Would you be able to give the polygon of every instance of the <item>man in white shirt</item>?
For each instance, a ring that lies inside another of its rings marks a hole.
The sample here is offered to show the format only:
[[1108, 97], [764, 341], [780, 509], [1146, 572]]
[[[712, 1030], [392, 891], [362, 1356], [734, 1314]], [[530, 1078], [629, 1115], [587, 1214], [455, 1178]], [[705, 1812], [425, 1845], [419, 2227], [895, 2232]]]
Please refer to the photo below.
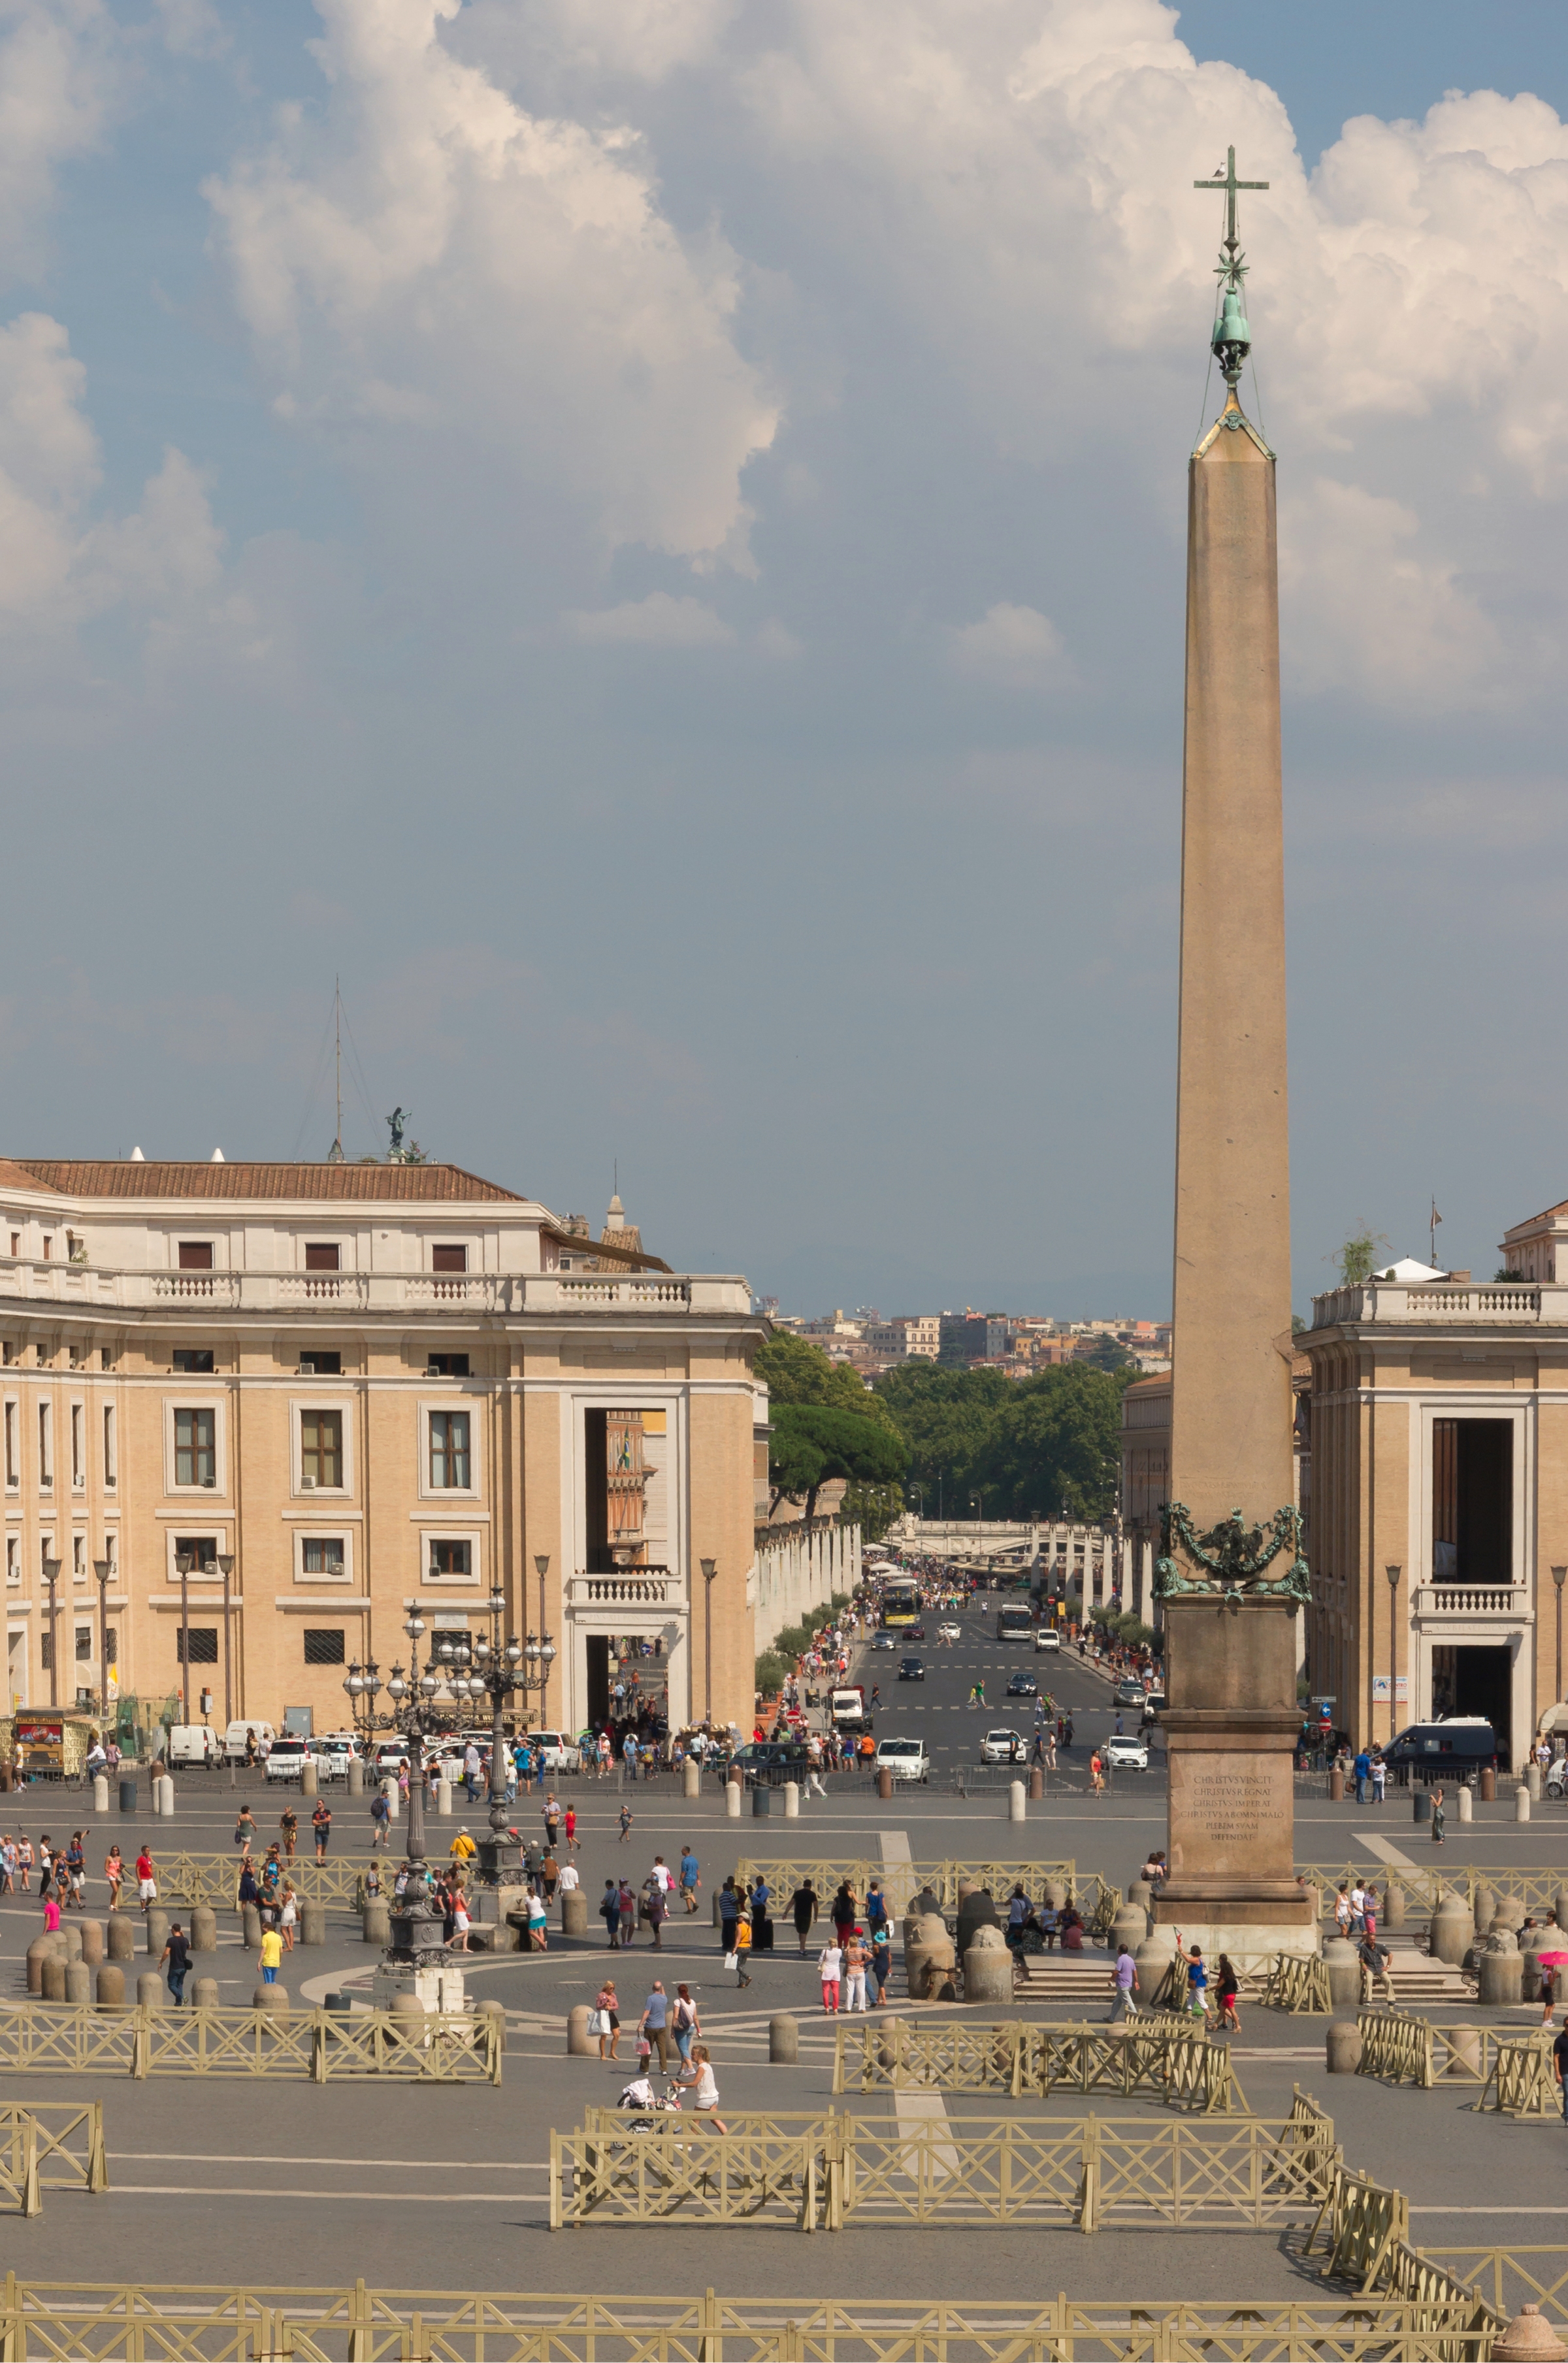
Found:
[[560, 1868], [557, 1881], [557, 1892], [563, 1895], [578, 1890], [581, 1883], [579, 1874], [574, 1864], [570, 1859]]

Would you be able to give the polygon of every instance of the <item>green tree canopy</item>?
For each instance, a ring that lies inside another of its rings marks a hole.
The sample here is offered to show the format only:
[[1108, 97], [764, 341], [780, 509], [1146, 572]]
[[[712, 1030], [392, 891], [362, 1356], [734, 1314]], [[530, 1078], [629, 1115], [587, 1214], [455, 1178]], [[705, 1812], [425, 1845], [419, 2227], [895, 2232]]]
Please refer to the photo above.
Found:
[[1064, 1509], [1073, 1517], [1098, 1519], [1114, 1508], [1119, 1457], [1120, 1405], [1125, 1388], [1138, 1374], [1133, 1365], [1109, 1371], [1075, 1360], [1016, 1382], [995, 1370], [960, 1370], [910, 1362], [884, 1374], [876, 1389], [910, 1446], [910, 1477], [923, 1484], [929, 1514], [937, 1509], [939, 1479], [946, 1504], [961, 1512], [970, 1494], [981, 1490], [987, 1515], [1046, 1519]]
[[902, 1504], [898, 1481], [908, 1462], [908, 1447], [890, 1412], [847, 1365], [835, 1365], [810, 1341], [782, 1332], [759, 1350], [755, 1370], [769, 1384], [771, 1403], [770, 1477], [776, 1502], [783, 1494], [804, 1501], [806, 1517], [813, 1516], [820, 1484], [834, 1478], [848, 1480], [843, 1515], [861, 1521], [869, 1539], [876, 1539]]

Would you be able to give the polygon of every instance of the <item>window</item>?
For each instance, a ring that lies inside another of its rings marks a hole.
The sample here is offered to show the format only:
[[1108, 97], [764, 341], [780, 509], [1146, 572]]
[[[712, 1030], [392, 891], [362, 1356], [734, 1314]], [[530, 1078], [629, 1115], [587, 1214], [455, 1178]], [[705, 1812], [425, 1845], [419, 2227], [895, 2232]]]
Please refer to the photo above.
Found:
[[432, 1376], [467, 1378], [470, 1374], [470, 1356], [465, 1352], [431, 1352], [428, 1357], [427, 1374]]
[[113, 1489], [117, 1483], [117, 1436], [115, 1406], [110, 1404], [104, 1407], [104, 1481], [106, 1489]]
[[114, 1359], [113, 1349], [107, 1347], [100, 1348], [100, 1366], [102, 1370], [108, 1371], [114, 1368]]
[[18, 1432], [19, 1419], [19, 1405], [14, 1401], [7, 1401], [4, 1407], [4, 1442], [5, 1482], [8, 1489], [18, 1488], [20, 1481]]
[[302, 1570], [308, 1575], [342, 1577], [345, 1568], [343, 1537], [307, 1537], [301, 1539]]
[[466, 1540], [432, 1540], [430, 1547], [429, 1573], [431, 1580], [468, 1579], [472, 1573], [472, 1544]]
[[74, 1403], [71, 1407], [72, 1480], [74, 1488], [83, 1488], [86, 1482], [84, 1429], [84, 1405]]
[[179, 1559], [188, 1554], [192, 1561], [191, 1575], [205, 1574], [210, 1566], [216, 1573], [216, 1562], [218, 1551], [218, 1541], [215, 1536], [195, 1537], [177, 1536], [173, 1538], [173, 1563], [170, 1571], [177, 1578]]
[[306, 1271], [336, 1272], [340, 1269], [340, 1250], [337, 1243], [306, 1243], [305, 1266]]
[[22, 1248], [21, 1232], [13, 1230], [10, 1234], [10, 1254], [13, 1259], [20, 1259]]
[[303, 1485], [307, 1488], [324, 1487], [338, 1488], [342, 1484], [342, 1414], [337, 1411], [306, 1410], [301, 1414], [301, 1473]]
[[344, 1663], [346, 1636], [343, 1628], [318, 1628], [306, 1627], [303, 1634], [304, 1661], [306, 1665], [340, 1665]]
[[46, 1234], [42, 1240], [42, 1255], [44, 1260], [51, 1259], [53, 1240], [51, 1236]]
[[94, 1657], [92, 1626], [88, 1625], [77, 1625], [74, 1629], [75, 1657], [77, 1662], [91, 1662]]
[[177, 1374], [211, 1375], [214, 1371], [215, 1358], [213, 1349], [174, 1348], [172, 1355], [172, 1369]]
[[86, 1547], [86, 1536], [77, 1532], [72, 1538], [72, 1578], [75, 1582], [84, 1583], [87, 1577]]
[[1432, 1425], [1433, 1509], [1433, 1579], [1473, 1584], [1508, 1584], [1512, 1579], [1513, 1535], [1512, 1491], [1513, 1425], [1505, 1419], [1434, 1419]]
[[341, 1355], [339, 1351], [316, 1348], [301, 1354], [299, 1368], [302, 1374], [322, 1377], [336, 1377], [341, 1375]]
[[187, 1628], [177, 1626], [175, 1636], [176, 1664], [217, 1664], [218, 1658], [218, 1628], [193, 1625], [188, 1628], [188, 1658], [185, 1648]]
[[52, 1483], [51, 1464], [51, 1426], [50, 1406], [45, 1403], [39, 1405], [39, 1484], [41, 1489], [50, 1489]]
[[186, 1270], [211, 1270], [214, 1265], [213, 1247], [211, 1241], [190, 1241], [183, 1240], [178, 1243], [178, 1268]]
[[431, 1412], [429, 1417], [430, 1488], [437, 1490], [467, 1489], [470, 1483], [469, 1432], [470, 1421], [468, 1413]]
[[53, 1670], [53, 1633], [46, 1623], [40, 1632], [40, 1667], [45, 1673]]
[[14, 1535], [6, 1537], [6, 1579], [7, 1586], [19, 1585], [21, 1581], [21, 1544], [19, 1537]]
[[465, 1245], [448, 1245], [432, 1246], [432, 1270], [437, 1273], [464, 1273], [467, 1268]]
[[216, 1413], [210, 1408], [176, 1409], [174, 1413], [175, 1459], [175, 1485], [183, 1487], [195, 1486], [213, 1487], [216, 1483]]

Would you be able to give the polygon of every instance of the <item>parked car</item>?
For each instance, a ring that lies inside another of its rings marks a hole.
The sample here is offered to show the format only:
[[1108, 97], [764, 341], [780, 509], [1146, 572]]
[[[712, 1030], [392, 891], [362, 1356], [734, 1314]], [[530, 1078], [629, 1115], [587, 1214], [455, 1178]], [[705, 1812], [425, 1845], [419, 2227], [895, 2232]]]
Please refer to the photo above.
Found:
[[1483, 1718], [1446, 1717], [1431, 1723], [1414, 1725], [1397, 1735], [1383, 1752], [1389, 1768], [1408, 1768], [1420, 1776], [1462, 1776], [1468, 1771], [1497, 1764], [1496, 1735], [1490, 1722]]
[[374, 1746], [371, 1760], [371, 1769], [374, 1779], [378, 1782], [387, 1777], [395, 1777], [403, 1765], [409, 1760], [409, 1747], [406, 1740], [399, 1736], [381, 1740]]
[[1011, 1676], [1006, 1686], [1006, 1696], [1039, 1697], [1039, 1685], [1032, 1674], [1020, 1670]]
[[1028, 1750], [1026, 1742], [1017, 1731], [1000, 1726], [986, 1733], [981, 1742], [981, 1762], [986, 1764], [1020, 1763], [1026, 1760]]
[[929, 1759], [924, 1745], [917, 1739], [888, 1737], [879, 1742], [875, 1760], [878, 1770], [885, 1766], [895, 1781], [929, 1781]]
[[909, 1655], [902, 1659], [897, 1679], [902, 1681], [925, 1681], [925, 1670], [923, 1659], [917, 1656]]
[[315, 1758], [313, 1742], [299, 1734], [284, 1733], [273, 1740], [264, 1766], [266, 1781], [297, 1780], [305, 1765]]
[[358, 1735], [348, 1733], [335, 1733], [322, 1736], [312, 1743], [320, 1776], [329, 1779], [346, 1779], [350, 1762], [362, 1756], [363, 1743]]
[[530, 1731], [526, 1736], [542, 1769], [548, 1774], [580, 1769], [582, 1759], [579, 1744], [570, 1734], [557, 1730]]
[[1105, 1761], [1112, 1768], [1147, 1769], [1149, 1766], [1149, 1752], [1145, 1740], [1135, 1735], [1115, 1735], [1104, 1744]]
[[1046, 1652], [1060, 1653], [1062, 1645], [1060, 1633], [1054, 1625], [1041, 1625], [1036, 1630], [1034, 1645], [1037, 1652]]

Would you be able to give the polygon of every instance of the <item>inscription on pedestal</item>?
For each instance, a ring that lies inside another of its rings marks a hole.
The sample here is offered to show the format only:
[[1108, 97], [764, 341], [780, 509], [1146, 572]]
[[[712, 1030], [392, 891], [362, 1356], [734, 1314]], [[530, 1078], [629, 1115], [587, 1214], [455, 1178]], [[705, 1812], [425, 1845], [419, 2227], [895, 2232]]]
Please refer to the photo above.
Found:
[[1289, 1877], [1293, 1847], [1294, 1798], [1290, 1758], [1282, 1751], [1219, 1751], [1173, 1747], [1171, 1758], [1170, 1820], [1173, 1871], [1179, 1876]]

